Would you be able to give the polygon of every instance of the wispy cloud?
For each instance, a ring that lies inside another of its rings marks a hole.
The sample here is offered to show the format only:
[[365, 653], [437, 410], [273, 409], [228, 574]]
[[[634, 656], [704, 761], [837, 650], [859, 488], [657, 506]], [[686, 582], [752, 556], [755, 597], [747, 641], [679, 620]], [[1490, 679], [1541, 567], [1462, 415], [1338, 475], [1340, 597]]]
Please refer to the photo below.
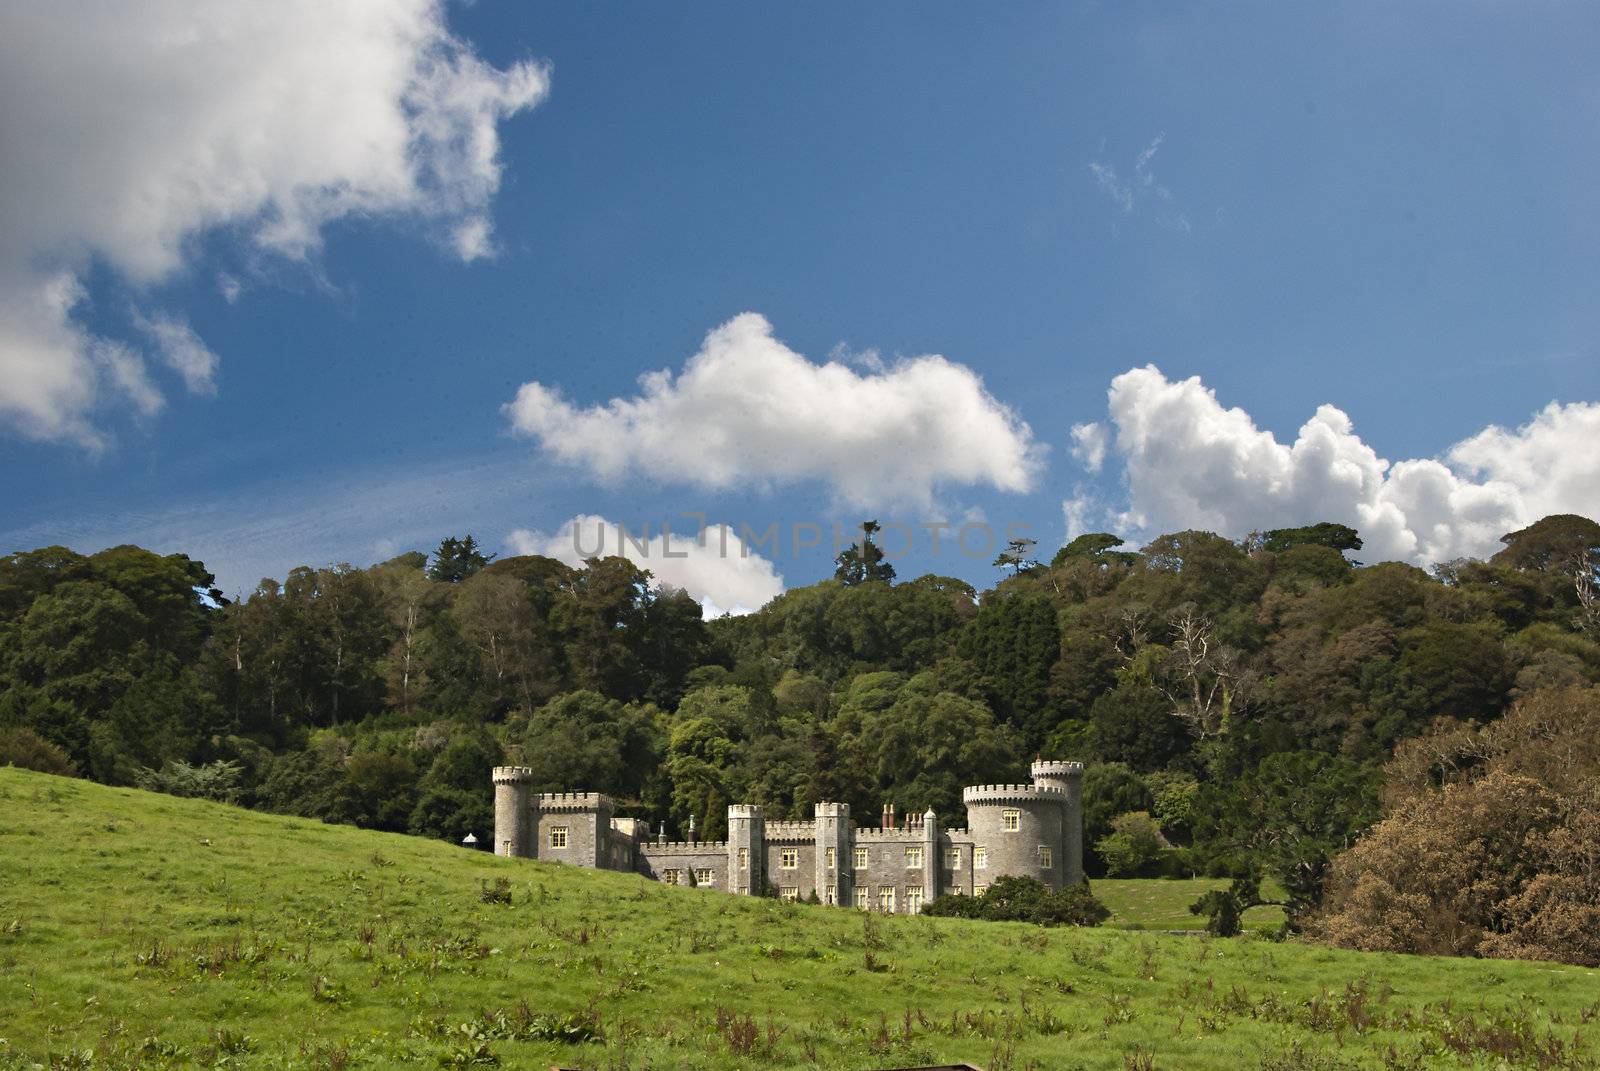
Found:
[[354, 469], [319, 476], [312, 487], [303, 478], [263, 481], [220, 494], [192, 497], [159, 509], [130, 509], [85, 513], [79, 504], [64, 502], [9, 530], [0, 530], [0, 554], [58, 543], [85, 553], [124, 543], [135, 543], [163, 553], [185, 553], [204, 562], [230, 597], [251, 592], [262, 577], [282, 578], [297, 565], [322, 566], [346, 561], [360, 567], [410, 549], [431, 551], [443, 536], [471, 531], [487, 546], [497, 545], [514, 529], [538, 520], [525, 505], [542, 481], [529, 473], [525, 455], [512, 451], [497, 455], [443, 459], [430, 463]]
[[1162, 226], [1188, 233], [1192, 231], [1192, 226], [1186, 215], [1178, 208], [1172, 190], [1156, 179], [1152, 164], [1166, 137], [1165, 131], [1157, 134], [1136, 156], [1130, 176], [1124, 177], [1113, 164], [1099, 159], [1090, 162], [1087, 167], [1099, 190], [1126, 215], [1133, 215], [1148, 206], [1151, 217]]

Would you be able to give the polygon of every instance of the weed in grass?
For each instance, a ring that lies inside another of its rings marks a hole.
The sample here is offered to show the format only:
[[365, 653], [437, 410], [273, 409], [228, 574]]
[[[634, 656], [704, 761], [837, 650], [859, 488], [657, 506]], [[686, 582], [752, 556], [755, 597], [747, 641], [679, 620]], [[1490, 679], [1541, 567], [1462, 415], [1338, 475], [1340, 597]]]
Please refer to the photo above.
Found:
[[480, 879], [480, 888], [479, 899], [480, 903], [510, 905], [512, 901], [511, 881], [504, 877], [499, 877], [491, 884], [485, 879]]

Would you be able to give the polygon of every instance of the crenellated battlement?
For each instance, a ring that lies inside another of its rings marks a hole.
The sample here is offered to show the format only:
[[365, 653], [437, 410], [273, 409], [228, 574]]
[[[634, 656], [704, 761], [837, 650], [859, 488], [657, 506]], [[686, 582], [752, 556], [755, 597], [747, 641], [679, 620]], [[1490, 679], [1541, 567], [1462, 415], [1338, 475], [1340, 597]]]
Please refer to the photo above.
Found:
[[1031, 767], [1031, 774], [1036, 779], [1043, 777], [1061, 777], [1068, 778], [1080, 776], [1084, 773], [1084, 764], [1075, 761], [1040, 760], [1034, 762]]
[[534, 774], [532, 768], [517, 766], [497, 766], [492, 769], [492, 783], [497, 784], [527, 784], [533, 780]]
[[535, 799], [538, 807], [542, 810], [551, 811], [574, 811], [612, 809], [614, 805], [610, 798], [598, 792], [564, 792], [560, 793], [543, 793], [536, 795]]
[[883, 829], [879, 828], [856, 829], [855, 837], [858, 842], [863, 841], [921, 843], [925, 837], [922, 829], [907, 828]]
[[1065, 802], [1066, 794], [1058, 788], [1033, 784], [997, 784], [967, 787], [963, 789], [963, 802], [969, 805], [1018, 801], [1040, 801]]
[[679, 856], [702, 855], [713, 856], [726, 854], [728, 845], [725, 841], [685, 841], [649, 842], [640, 844], [638, 850], [644, 857], [665, 856]]

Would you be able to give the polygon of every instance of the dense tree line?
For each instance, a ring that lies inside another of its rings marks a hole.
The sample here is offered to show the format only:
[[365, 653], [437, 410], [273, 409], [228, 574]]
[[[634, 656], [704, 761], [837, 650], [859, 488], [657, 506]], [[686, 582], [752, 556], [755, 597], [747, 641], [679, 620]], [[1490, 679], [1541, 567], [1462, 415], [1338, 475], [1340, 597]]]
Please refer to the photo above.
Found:
[[[1433, 821], [1435, 801], [1396, 793], [1397, 778], [1417, 778], [1416, 749], [1499, 724], [1506, 709], [1577, 694], [1563, 709], [1592, 709], [1600, 676], [1600, 524], [1560, 515], [1507, 535], [1493, 559], [1444, 563], [1430, 572], [1395, 562], [1358, 566], [1359, 533], [1334, 523], [1264, 532], [1236, 542], [1199, 530], [1165, 534], [1135, 552], [1106, 532], [1079, 537], [1041, 564], [1026, 546], [1009, 547], [992, 590], [934, 574], [899, 582], [873, 541], [870, 521], [830, 581], [789, 591], [755, 614], [704, 622], [697, 602], [621, 558], [593, 559], [580, 569], [534, 555], [492, 560], [469, 537], [363, 569], [302, 567], [230, 603], [199, 562], [124, 545], [86, 557], [56, 546], [0, 558], [0, 760], [343, 822], [450, 838], [489, 830], [488, 767], [509, 760], [534, 767], [541, 789], [598, 788], [631, 813], [717, 837], [730, 800], [761, 802], [775, 817], [803, 817], [817, 800], [843, 800], [870, 817], [885, 800], [958, 818], [962, 784], [1022, 779], [1034, 754], [1085, 758], [1090, 873], [1209, 873], [1238, 877], [1233, 909], [1246, 905], [1269, 875], [1284, 889], [1292, 919], [1311, 919], [1331, 876], [1341, 905], [1383, 868], [1340, 856], [1370, 829]], [[1488, 761], [1435, 773], [1426, 790], [1456, 802], [1480, 777], [1511, 776]], [[1365, 941], [1347, 908], [1317, 924], [1351, 944]], [[1588, 789], [1519, 771], [1515, 775], [1572, 800]], [[1484, 937], [1465, 951], [1512, 947]]]

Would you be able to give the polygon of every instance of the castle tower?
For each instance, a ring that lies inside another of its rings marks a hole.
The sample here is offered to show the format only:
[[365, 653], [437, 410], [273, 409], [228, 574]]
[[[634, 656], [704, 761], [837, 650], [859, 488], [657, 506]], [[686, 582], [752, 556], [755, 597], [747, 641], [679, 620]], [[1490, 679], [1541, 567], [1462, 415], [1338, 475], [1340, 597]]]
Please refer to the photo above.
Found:
[[497, 855], [526, 858], [534, 856], [534, 839], [535, 819], [530, 802], [530, 787], [534, 772], [528, 767], [502, 766], [493, 768], [492, 774], [495, 796], [495, 829], [493, 849]]
[[853, 891], [852, 862], [853, 839], [849, 805], [844, 803], [820, 802], [815, 805], [815, 873], [814, 886], [822, 903], [849, 905]]
[[967, 809], [969, 829], [976, 849], [983, 848], [987, 866], [981, 872], [974, 861], [974, 883], [983, 885], [1000, 876], [1023, 876], [1036, 878], [1056, 890], [1064, 885], [1063, 828], [1066, 795], [1059, 787], [1026, 784], [972, 786], [963, 789], [963, 800]]
[[940, 832], [936, 812], [930, 807], [921, 817], [921, 827], [923, 847], [923, 871], [924, 879], [923, 903], [931, 902], [941, 894], [940, 877], [942, 862]]
[[728, 891], [744, 895], [760, 895], [765, 885], [764, 863], [765, 859], [764, 821], [761, 806], [752, 804], [730, 804], [728, 811]]
[[1084, 880], [1083, 861], [1083, 819], [1082, 788], [1083, 764], [1079, 762], [1037, 760], [1032, 765], [1031, 772], [1035, 786], [1058, 788], [1064, 793], [1062, 860], [1062, 876], [1065, 884], [1080, 884]]
[[602, 793], [589, 792], [540, 793], [535, 799], [538, 828], [535, 833], [535, 847], [538, 858], [580, 866], [605, 868], [622, 865], [612, 850], [613, 801]]

